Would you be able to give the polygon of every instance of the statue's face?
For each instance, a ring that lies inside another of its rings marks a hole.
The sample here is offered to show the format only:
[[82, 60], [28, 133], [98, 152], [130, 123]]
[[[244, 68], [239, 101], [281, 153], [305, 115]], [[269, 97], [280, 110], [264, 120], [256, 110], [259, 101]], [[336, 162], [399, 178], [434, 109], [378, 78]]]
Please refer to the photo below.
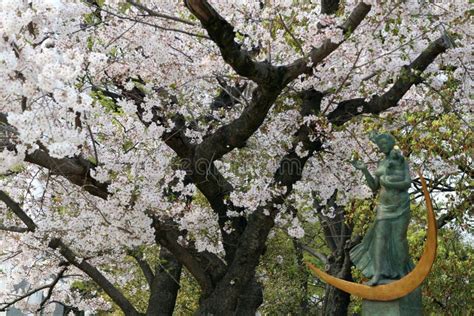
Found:
[[394, 142], [389, 139], [382, 137], [377, 140], [376, 143], [380, 150], [382, 152], [386, 154], [387, 154], [392, 150], [394, 146]]

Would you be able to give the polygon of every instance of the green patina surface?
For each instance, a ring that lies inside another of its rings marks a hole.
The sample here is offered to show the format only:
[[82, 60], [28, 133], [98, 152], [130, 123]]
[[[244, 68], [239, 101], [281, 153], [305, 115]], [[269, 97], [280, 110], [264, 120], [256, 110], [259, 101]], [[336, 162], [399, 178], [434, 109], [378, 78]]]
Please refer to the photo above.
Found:
[[[376, 134], [371, 136], [371, 140], [378, 146], [381, 152], [385, 154], [385, 158], [380, 161], [373, 176], [368, 170], [365, 164], [358, 160], [352, 162], [355, 168], [362, 171], [370, 188], [377, 194], [376, 220], [369, 229], [360, 244], [354, 247], [349, 254], [354, 265], [369, 279], [368, 285], [386, 284], [402, 278], [410, 272], [414, 267], [408, 252], [407, 230], [410, 219], [410, 198], [408, 192], [411, 182], [408, 163], [402, 155], [400, 151], [395, 148], [395, 139], [390, 134]], [[372, 301], [364, 300], [363, 305], [363, 315], [422, 315], [421, 291], [418, 289], [410, 294], [400, 299], [388, 302]]]
[[423, 315], [421, 296], [421, 292], [420, 287], [408, 295], [402, 298], [392, 301], [385, 302], [381, 301], [374, 301], [364, 300], [362, 304], [362, 316], [419, 316]]

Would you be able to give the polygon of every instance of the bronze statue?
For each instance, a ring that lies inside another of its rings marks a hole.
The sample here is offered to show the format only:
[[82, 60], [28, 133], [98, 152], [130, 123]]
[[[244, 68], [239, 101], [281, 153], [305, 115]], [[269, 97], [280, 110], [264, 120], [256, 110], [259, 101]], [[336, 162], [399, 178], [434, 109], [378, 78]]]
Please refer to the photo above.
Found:
[[407, 239], [407, 229], [410, 218], [410, 201], [408, 192], [411, 182], [408, 164], [399, 150], [394, 149], [395, 140], [390, 134], [378, 134], [370, 138], [387, 157], [379, 162], [373, 177], [363, 162], [358, 160], [353, 161], [353, 165], [364, 174], [369, 186], [374, 192], [378, 192], [376, 211], [376, 220], [365, 236], [360, 244], [353, 248], [350, 253], [351, 260], [355, 265], [366, 277], [371, 278], [366, 284], [371, 285], [383, 284], [401, 278], [410, 272], [414, 266], [409, 257]]
[[432, 266], [436, 255], [437, 241], [436, 222], [431, 201], [426, 183], [420, 172], [420, 178], [427, 208], [428, 226], [426, 242], [422, 256], [414, 269], [408, 253], [407, 232], [410, 216], [410, 203], [408, 191], [411, 181], [408, 164], [399, 150], [395, 148], [395, 139], [390, 134], [374, 134], [370, 138], [386, 156], [379, 162], [373, 177], [363, 162], [358, 160], [351, 162], [355, 167], [363, 172], [369, 186], [374, 192], [378, 193], [375, 220], [360, 244], [354, 247], [350, 253], [351, 260], [369, 280], [365, 285], [343, 280], [325, 273], [308, 262], [308, 267], [319, 277], [327, 283], [351, 294], [363, 298], [363, 315], [421, 315], [421, 294], [419, 287], [428, 274]]

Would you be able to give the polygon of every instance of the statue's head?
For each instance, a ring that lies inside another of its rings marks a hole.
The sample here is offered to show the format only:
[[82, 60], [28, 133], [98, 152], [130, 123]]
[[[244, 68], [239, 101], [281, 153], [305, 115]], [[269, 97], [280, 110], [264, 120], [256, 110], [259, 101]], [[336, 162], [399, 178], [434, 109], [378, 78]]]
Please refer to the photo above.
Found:
[[388, 155], [395, 145], [395, 139], [392, 135], [385, 133], [377, 134], [379, 133], [372, 133], [369, 137], [371, 141], [377, 145], [382, 152]]

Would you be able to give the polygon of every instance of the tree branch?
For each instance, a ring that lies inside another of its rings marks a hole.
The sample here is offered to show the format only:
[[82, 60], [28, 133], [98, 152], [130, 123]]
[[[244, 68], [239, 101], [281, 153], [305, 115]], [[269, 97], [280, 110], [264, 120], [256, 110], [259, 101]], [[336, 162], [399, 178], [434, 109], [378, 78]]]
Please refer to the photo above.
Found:
[[[283, 82], [288, 83], [295, 79], [302, 74], [311, 74], [315, 66], [321, 62], [341, 45], [343, 41], [338, 43], [334, 43], [330, 39], [326, 39], [320, 47], [312, 49], [308, 57], [304, 57], [299, 59], [287, 66], [285, 66], [286, 72]], [[354, 31], [367, 15], [372, 7], [364, 3], [360, 2], [347, 19], [339, 28], [341, 28], [345, 37], [349, 36]]]
[[[64, 244], [62, 240], [58, 238], [54, 238], [49, 242], [48, 246], [54, 250], [58, 249], [62, 256], [70, 263], [85, 273], [100, 286], [121, 309], [128, 315], [138, 315], [138, 313], [133, 306], [118, 289], [111, 284], [99, 270], [84, 260], [79, 260], [72, 250]], [[21, 208], [19, 204], [14, 201], [4, 192], [0, 190], [0, 199], [6, 203], [10, 208], [20, 219], [28, 227], [28, 231], [34, 232], [38, 226], [34, 222]]]
[[[174, 120], [174, 124], [173, 131], [162, 134], [162, 139], [169, 147], [175, 151], [180, 158], [186, 159], [183, 168], [190, 174], [194, 176], [194, 180], [199, 189], [207, 193], [207, 197], [213, 196], [214, 200], [210, 198], [211, 204], [218, 203], [220, 207], [228, 208], [224, 204], [221, 193], [223, 192], [222, 183], [228, 183], [217, 170], [214, 165], [215, 172], [212, 174], [218, 178], [208, 181], [207, 175], [202, 173], [202, 170], [198, 170], [199, 165], [192, 161], [189, 165], [189, 159], [193, 159], [194, 147], [189, 140], [184, 134], [185, 128], [185, 122], [181, 117], [177, 116]], [[180, 262], [184, 264], [197, 280], [203, 290], [210, 290], [211, 284], [209, 274], [216, 273], [222, 270], [223, 263], [217, 257], [207, 256], [203, 264], [197, 258], [203, 259], [203, 254], [199, 255], [191, 254], [189, 250], [176, 242], [180, 233], [171, 228], [171, 224], [161, 223], [152, 215], [156, 234], [156, 241], [172, 252]], [[115, 82], [116, 86], [123, 90], [123, 95], [112, 92], [95, 87], [94, 90], [99, 90], [105, 95], [116, 101], [123, 97], [132, 100], [137, 106], [137, 114], [144, 125], [148, 126], [152, 122], [164, 125], [166, 120], [160, 115], [160, 109], [155, 107], [151, 109], [152, 115], [151, 121], [145, 121], [143, 117], [145, 110], [142, 103], [145, 95], [141, 90], [136, 87], [129, 91], [123, 88], [120, 83]], [[163, 89], [158, 90], [159, 97], [166, 101], [162, 104], [172, 104], [177, 102], [176, 98]], [[204, 269], [205, 264], [209, 267], [213, 267], [214, 271]], [[204, 179], [197, 180], [195, 179], [201, 175]]]
[[392, 87], [380, 97], [374, 97], [369, 103], [369, 109], [370, 113], [377, 114], [395, 105], [411, 87], [412, 85], [420, 83], [422, 79], [421, 79], [420, 75], [435, 59], [439, 55], [445, 52], [450, 47], [450, 43], [446, 34], [433, 42], [411, 63], [407, 66], [403, 68], [398, 78]]
[[0, 225], [0, 229], [1, 231], [14, 232], [19, 233], [23, 233], [28, 231], [28, 228], [23, 227], [9, 226]]
[[12, 306], [16, 303], [34, 294], [51, 286], [51, 284], [48, 284], [37, 288], [22, 295], [12, 301], [8, 303], [7, 302], [1, 303], [6, 305], [0, 308], [0, 312], [5, 312], [8, 307]]
[[[147, 315], [151, 316], [158, 315], [172, 315], [175, 307], [177, 294], [180, 287], [180, 280], [182, 265], [171, 252], [168, 251], [165, 247], [161, 247], [159, 257], [160, 262], [156, 265], [155, 274], [150, 290], [150, 295], [147, 310]], [[157, 304], [158, 301], [161, 304]]]
[[66, 245], [65, 245], [61, 239], [57, 238], [52, 238], [48, 245], [51, 248], [58, 251], [67, 261], [85, 273], [108, 294], [111, 299], [119, 306], [126, 315], [138, 316], [139, 314], [135, 308], [121, 292], [101, 273], [98, 269], [87, 262], [86, 260], [77, 258], [76, 254]]
[[420, 74], [441, 54], [445, 52], [449, 47], [449, 42], [446, 38], [446, 36], [442, 36], [433, 42], [411, 63], [403, 68], [400, 74], [395, 82], [387, 92], [380, 96], [373, 96], [370, 101], [366, 102], [363, 98], [359, 98], [343, 101], [339, 103], [335, 110], [328, 114], [328, 120], [335, 125], [341, 125], [348, 121], [353, 117], [359, 114], [368, 113], [377, 114], [391, 107], [396, 106], [398, 102], [412, 86], [421, 82]]
[[313, 256], [319, 259], [323, 264], [327, 264], [328, 262], [328, 261], [327, 257], [323, 254], [319, 252], [316, 251], [310, 247], [306, 245], [299, 243], [298, 243], [301, 248], [306, 251]]
[[147, 282], [150, 287], [151, 288], [153, 281], [155, 277], [153, 272], [147, 261], [143, 258], [142, 254], [137, 250], [131, 250], [127, 253], [132, 257], [133, 257], [142, 271]]
[[35, 231], [36, 227], [37, 227], [33, 220], [24, 212], [20, 205], [12, 199], [10, 197], [7, 193], [2, 190], [0, 190], [0, 200], [4, 202], [12, 211], [27, 227], [28, 231]]
[[[279, 168], [275, 173], [272, 188], [281, 189], [282, 193], [275, 194], [273, 198], [264, 205], [258, 208], [250, 215], [246, 226], [238, 241], [240, 246], [236, 248], [235, 254], [232, 262], [228, 262], [228, 268], [225, 276], [220, 279], [213, 292], [208, 299], [213, 304], [218, 304], [218, 299], [224, 295], [229, 300], [233, 300], [237, 301], [240, 292], [254, 278], [255, 268], [258, 264], [261, 256], [265, 249], [265, 246], [269, 232], [274, 225], [274, 219], [279, 209], [277, 206], [283, 204], [287, 196], [291, 193], [293, 185], [301, 178], [303, 168], [306, 162], [313, 152], [321, 148], [322, 144], [318, 137], [312, 141], [313, 128], [310, 126], [302, 125], [297, 132], [292, 147], [282, 159]], [[315, 93], [305, 94], [301, 112], [302, 116], [316, 115], [319, 111], [322, 94], [315, 91], [311, 91]], [[308, 151], [308, 155], [301, 157], [296, 154], [296, 148], [302, 145], [304, 151]], [[228, 284], [232, 284], [231, 288]]]
[[[214, 211], [219, 215], [219, 223], [223, 238], [223, 242], [226, 252], [226, 260], [231, 261], [240, 235], [245, 225], [245, 219], [236, 217], [230, 218], [226, 215], [228, 209], [239, 212], [231, 203], [225, 203], [224, 198], [233, 190], [232, 186], [217, 169], [213, 162], [225, 153], [237, 146], [237, 140], [232, 137], [235, 130], [240, 130], [252, 124], [256, 124], [246, 132], [241, 132], [240, 137], [250, 137], [262, 122], [274, 100], [268, 100], [264, 105], [259, 93], [243, 113], [240, 118], [228, 125], [222, 127], [198, 145], [192, 145], [184, 133], [185, 123], [181, 117], [175, 117], [173, 131], [161, 136], [167, 145], [177, 153], [180, 158], [184, 159], [182, 167], [188, 174], [197, 187], [206, 197]], [[143, 124], [151, 124], [143, 120], [144, 109], [142, 104], [145, 94], [137, 88], [127, 91], [118, 83], [114, 83], [123, 91], [123, 95], [105, 90], [100, 91], [114, 100], [124, 97], [134, 101], [138, 109], [137, 113]], [[177, 99], [162, 88], [158, 92], [162, 99], [171, 104], [177, 103]], [[160, 109], [152, 107], [152, 122], [159, 124], [166, 124], [161, 116]], [[225, 224], [229, 219], [232, 223], [234, 230], [230, 233], [226, 233], [223, 229]], [[181, 247], [173, 247], [172, 252], [178, 251]], [[225, 144], [229, 141], [233, 146]], [[166, 239], [159, 239], [165, 243]], [[253, 119], [249, 123], [247, 119]], [[257, 124], [254, 120], [260, 120]]]
[[461, 210], [462, 211], [468, 209], [474, 205], [474, 194], [472, 190], [471, 189], [469, 196], [467, 196], [465, 200], [460, 201], [457, 205], [452, 208], [446, 213], [440, 216], [437, 221], [437, 226], [439, 230], [451, 221], [456, 218], [457, 213]]
[[236, 148], [241, 148], [245, 146], [248, 138], [254, 134], [256, 130], [260, 127], [266, 117], [268, 112], [282, 89], [278, 88], [267, 89], [263, 87], [257, 87], [254, 91], [249, 105], [243, 111], [239, 117], [228, 124], [221, 127], [202, 141], [196, 148], [196, 152], [199, 157], [208, 159], [217, 160], [229, 152]]
[[199, 19], [202, 25], [207, 31], [210, 37], [218, 46], [225, 61], [240, 75], [248, 78], [258, 83], [270, 83], [275, 76], [272, 74], [278, 69], [265, 62], [259, 62], [253, 61], [250, 52], [241, 49], [240, 45], [235, 42], [235, 34], [233, 26], [228, 23], [223, 17], [219, 15], [209, 3], [205, 0], [185, 0], [184, 3], [191, 13]]
[[[136, 87], [129, 91], [119, 82], [114, 82], [115, 85], [122, 90], [122, 94], [119, 94], [93, 86], [95, 90], [99, 90], [115, 102], [116, 102], [121, 98], [125, 98], [133, 101], [137, 107], [137, 114], [140, 120], [145, 126], [149, 126], [152, 122], [165, 127], [167, 126], [167, 119], [162, 115], [163, 110], [155, 106], [150, 109], [152, 116], [150, 121], [144, 121], [145, 108], [143, 106], [144, 99], [146, 95], [143, 91]], [[163, 133], [161, 138], [171, 149], [175, 151], [180, 158], [185, 158], [189, 159], [192, 156], [194, 148], [190, 140], [185, 134], [186, 127], [184, 118], [181, 115], [177, 114], [170, 119], [173, 121], [174, 125], [171, 131]], [[177, 98], [165, 89], [160, 88], [156, 90], [158, 95], [164, 106], [172, 106], [178, 103]], [[140, 79], [132, 79], [141, 84], [145, 84], [145, 82]]]
[[40, 308], [36, 311], [40, 311], [44, 306], [46, 302], [50, 299], [53, 292], [54, 288], [59, 281], [64, 275], [68, 268], [68, 266], [65, 266], [58, 274], [50, 284], [47, 295], [46, 296], [42, 301], [40, 304]]
[[[96, 180], [91, 176], [90, 171], [95, 168], [95, 165], [82, 157], [64, 158], [54, 158], [50, 156], [46, 148], [40, 143], [40, 148], [31, 153], [26, 153], [25, 160], [26, 161], [51, 170], [52, 174], [57, 174], [62, 176], [69, 180], [70, 182], [79, 186], [91, 194], [105, 199], [108, 195], [107, 188], [109, 183], [102, 183]], [[16, 133], [16, 129], [8, 123], [8, 119], [6, 114], [0, 112], [0, 126], [13, 135], [2, 136], [0, 146], [13, 151], [15, 150], [15, 144], [11, 142], [12, 136]]]
[[169, 250], [188, 270], [194, 277], [204, 293], [209, 292], [212, 288], [212, 282], [209, 274], [203, 269], [203, 265], [199, 262], [197, 256], [193, 256], [190, 251], [179, 244], [178, 241], [179, 232], [173, 229], [174, 223], [164, 224], [155, 217], [153, 219], [153, 226], [155, 229], [155, 235], [157, 242], [158, 242]]
[[196, 24], [192, 22], [187, 20], [186, 20], [173, 16], [158, 12], [149, 8], [142, 4], [135, 1], [130, 0], [126, 0], [128, 3], [140, 10], [146, 12], [149, 16], [161, 18], [168, 20], [172, 20], [173, 21], [182, 23], [193, 26]]
[[337, 11], [339, 7], [339, 0], [321, 0], [321, 13], [324, 14], [335, 14]]
[[43, 300], [38, 311], [42, 308], [45, 302], [51, 297], [52, 291], [54, 287], [59, 281], [59, 280], [63, 278], [64, 274], [68, 267], [64, 267], [57, 275], [52, 282], [43, 286], [41, 286], [22, 295], [12, 301], [8, 303], [6, 302], [0, 304], [5, 304], [4, 306], [0, 308], [0, 311], [6, 311], [7, 308], [24, 299], [29, 297], [34, 294], [38, 292], [48, 288], [48, 293], [47, 297]]
[[68, 158], [53, 158], [45, 150], [37, 150], [30, 154], [26, 154], [25, 161], [32, 163], [51, 170], [52, 174], [57, 174], [62, 176], [69, 180], [72, 183], [77, 185], [93, 195], [106, 199], [108, 195], [107, 188], [109, 183], [102, 183], [94, 179], [90, 174], [90, 170], [96, 168], [93, 164], [87, 160], [80, 157]]

